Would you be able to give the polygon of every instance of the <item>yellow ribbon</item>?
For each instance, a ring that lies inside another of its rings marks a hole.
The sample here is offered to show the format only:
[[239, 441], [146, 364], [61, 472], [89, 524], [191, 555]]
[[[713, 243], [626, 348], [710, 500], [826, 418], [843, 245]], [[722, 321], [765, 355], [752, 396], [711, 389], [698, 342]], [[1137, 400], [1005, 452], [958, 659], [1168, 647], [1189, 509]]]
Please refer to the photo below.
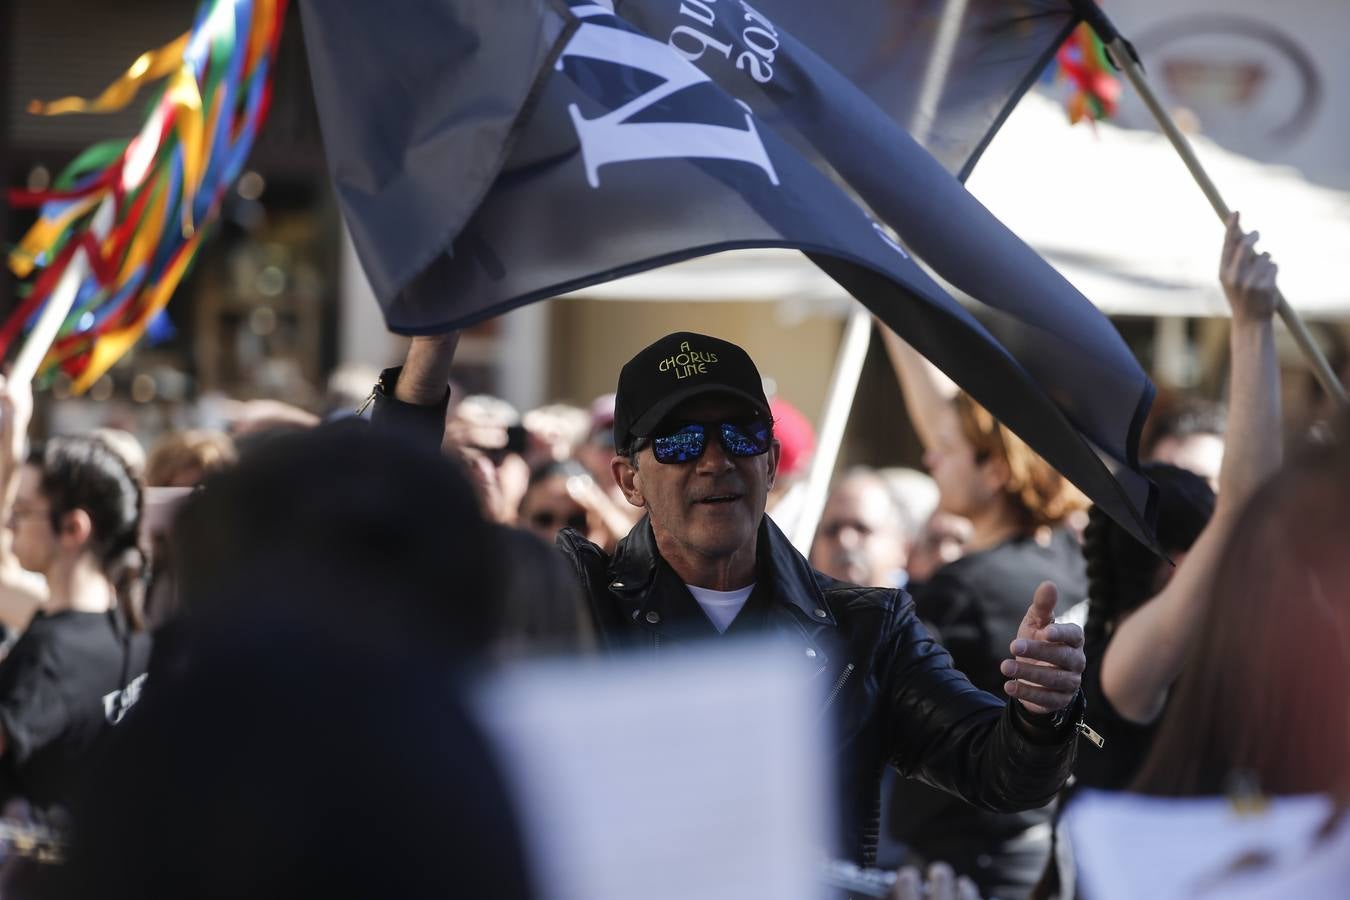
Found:
[[159, 281], [151, 290], [148, 301], [133, 322], [99, 337], [91, 348], [88, 365], [72, 384], [72, 393], [81, 394], [87, 390], [136, 344], [152, 318], [166, 306], [193, 257], [204, 231], [197, 231], [190, 239], [184, 249], [178, 253]]
[[[143, 213], [144, 218], [136, 229], [118, 278], [119, 288], [125, 285], [136, 268], [150, 259], [159, 242], [168, 203], [167, 190], [160, 186], [160, 197], [152, 197]], [[155, 190], [155, 186], [147, 186], [144, 190]]]
[[68, 97], [45, 103], [35, 100], [31, 101], [28, 107], [30, 113], [50, 116], [86, 112], [110, 112], [120, 110], [128, 104], [145, 84], [159, 79], [181, 67], [183, 54], [189, 44], [190, 32], [155, 50], [148, 51], [140, 56], [121, 77], [108, 86], [98, 97], [91, 101], [76, 97]]
[[175, 74], [166, 94], [166, 101], [177, 109], [174, 126], [179, 138], [183, 160], [182, 205], [182, 228], [184, 237], [189, 237], [196, 231], [192, 218], [192, 206], [204, 172], [203, 147], [203, 123], [202, 100], [195, 77], [185, 66]]
[[35, 268], [38, 255], [49, 248], [52, 244], [69, 226], [72, 220], [86, 213], [102, 196], [95, 194], [75, 200], [55, 218], [39, 218], [9, 255], [8, 259], [11, 270], [18, 279], [27, 278]]

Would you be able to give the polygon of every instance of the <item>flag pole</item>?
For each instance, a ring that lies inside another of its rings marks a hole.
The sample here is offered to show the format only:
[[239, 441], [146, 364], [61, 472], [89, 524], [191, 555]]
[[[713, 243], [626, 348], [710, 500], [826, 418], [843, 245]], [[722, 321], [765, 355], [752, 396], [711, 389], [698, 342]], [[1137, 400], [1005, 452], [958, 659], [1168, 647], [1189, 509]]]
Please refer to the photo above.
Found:
[[[790, 530], [790, 542], [803, 556], [808, 556], [828, 495], [828, 491], [872, 336], [873, 318], [871, 312], [855, 301], [847, 322], [821, 416], [816, 448], [806, 479], [802, 504], [797, 518]], [[910, 123], [909, 132], [918, 144], [925, 144], [950, 72], [952, 59], [969, 0], [946, 0]]]
[[[1189, 141], [1176, 125], [1147, 81], [1134, 48], [1124, 39], [1105, 15], [1091, 0], [1073, 0], [1084, 18], [1091, 26], [1108, 49], [1117, 67], [1122, 69], [1204, 194], [1221, 221], [1227, 222], [1230, 210], [1200, 162]], [[1277, 312], [1309, 363], [1320, 385], [1341, 408], [1350, 407], [1350, 398], [1302, 319], [1277, 289]]]
[[60, 328], [73, 305], [81, 284], [88, 273], [88, 267], [83, 248], [76, 248], [59, 280], [45, 303], [37, 321], [17, 355], [8, 375], [9, 383], [30, 383], [37, 373], [39, 366], [54, 342]]

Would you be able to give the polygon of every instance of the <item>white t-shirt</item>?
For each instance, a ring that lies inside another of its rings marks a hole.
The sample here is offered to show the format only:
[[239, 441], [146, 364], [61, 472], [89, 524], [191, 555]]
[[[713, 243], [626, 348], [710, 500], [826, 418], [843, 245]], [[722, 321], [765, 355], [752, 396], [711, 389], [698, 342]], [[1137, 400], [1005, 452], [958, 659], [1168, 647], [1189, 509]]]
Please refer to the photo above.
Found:
[[720, 633], [724, 632], [739, 613], [748, 599], [754, 587], [754, 583], [738, 590], [724, 592], [688, 585], [687, 588]]

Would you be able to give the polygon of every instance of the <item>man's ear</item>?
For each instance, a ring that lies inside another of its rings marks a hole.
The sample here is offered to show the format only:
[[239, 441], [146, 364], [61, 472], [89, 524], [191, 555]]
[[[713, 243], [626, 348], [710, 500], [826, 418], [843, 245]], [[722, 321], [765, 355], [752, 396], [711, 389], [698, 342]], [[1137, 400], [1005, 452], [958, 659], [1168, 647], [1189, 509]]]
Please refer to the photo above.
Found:
[[615, 455], [611, 461], [611, 470], [616, 483], [630, 504], [638, 508], [645, 508], [646, 502], [641, 487], [639, 470], [627, 456]]
[[776, 475], [781, 455], [781, 444], [779, 440], [773, 439], [767, 455], [768, 459], [767, 486], [768, 490], [772, 490], [776, 481]]
[[63, 515], [59, 520], [58, 541], [64, 548], [79, 551], [92, 537], [92, 521], [86, 510], [77, 508]]

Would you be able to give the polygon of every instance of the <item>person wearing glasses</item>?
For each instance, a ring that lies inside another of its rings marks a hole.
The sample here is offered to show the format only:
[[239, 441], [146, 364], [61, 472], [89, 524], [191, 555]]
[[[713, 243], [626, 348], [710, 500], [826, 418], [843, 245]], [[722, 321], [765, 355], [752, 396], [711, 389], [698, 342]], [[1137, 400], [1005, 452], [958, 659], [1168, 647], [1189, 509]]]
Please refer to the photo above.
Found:
[[[562, 529], [557, 541], [588, 600], [600, 649], [655, 652], [735, 635], [771, 635], [800, 661], [804, 691], [822, 691], [821, 728], [830, 728], [840, 763], [834, 776], [841, 805], [837, 851], [865, 864], [875, 857], [881, 773], [887, 764], [987, 809], [1013, 812], [1047, 803], [1067, 778], [1074, 759], [1076, 727], [1083, 711], [1078, 677], [1084, 666], [1081, 628], [1053, 623], [1054, 586], [1038, 589], [1016, 634], [1007, 635], [1018, 658], [1010, 661], [1010, 697], [1000, 698], [975, 688], [920, 623], [908, 595], [897, 589], [850, 586], [815, 571], [764, 513], [781, 455], [759, 372], [744, 349], [715, 337], [685, 332], [667, 335], [641, 351], [622, 368], [615, 403], [613, 476], [628, 502], [646, 513], [610, 555], [572, 529]], [[375, 392], [375, 427], [410, 429], [436, 441], [434, 421], [448, 400], [445, 386], [456, 337], [414, 338], [403, 370], [387, 370]]]
[[143, 607], [148, 559], [141, 540], [142, 488], [125, 459], [100, 438], [86, 435], [54, 438], [25, 456], [26, 434], [32, 411], [32, 394], [26, 382], [8, 383], [0, 377], [0, 501], [13, 533], [13, 554], [23, 567], [44, 577], [49, 595], [0, 666], [0, 807], [23, 799], [39, 817], [59, 806], [68, 809], [107, 729], [118, 722], [139, 696], [150, 653], [150, 637], [144, 629]]

